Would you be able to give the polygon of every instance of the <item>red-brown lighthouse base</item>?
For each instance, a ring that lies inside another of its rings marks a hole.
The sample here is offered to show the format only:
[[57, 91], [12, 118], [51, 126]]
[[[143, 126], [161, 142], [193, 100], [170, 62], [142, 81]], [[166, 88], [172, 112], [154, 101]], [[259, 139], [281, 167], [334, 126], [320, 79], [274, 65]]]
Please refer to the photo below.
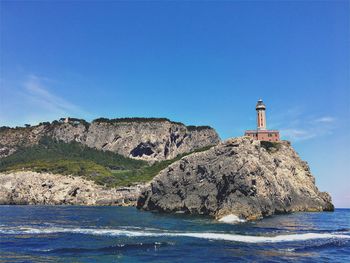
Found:
[[245, 132], [245, 136], [248, 136], [254, 138], [252, 139], [267, 141], [273, 141], [271, 142], [279, 141], [280, 139], [279, 131], [277, 130], [248, 130], [246, 131]]

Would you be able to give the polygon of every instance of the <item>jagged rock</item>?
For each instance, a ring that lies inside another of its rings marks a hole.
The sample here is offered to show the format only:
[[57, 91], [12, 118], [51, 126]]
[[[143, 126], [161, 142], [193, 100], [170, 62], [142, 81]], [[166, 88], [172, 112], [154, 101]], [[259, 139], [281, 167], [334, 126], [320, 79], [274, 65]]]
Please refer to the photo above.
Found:
[[220, 218], [230, 215], [245, 219], [251, 220], [278, 213], [301, 211], [330, 211], [334, 209], [329, 195], [319, 191], [315, 185], [315, 181], [306, 162], [302, 161], [290, 145], [290, 143], [285, 141], [277, 143], [255, 141], [246, 137], [227, 140], [206, 151], [189, 155], [174, 163], [162, 171], [153, 179], [149, 187], [143, 192], [138, 201], [138, 208], [167, 212], [184, 212], [194, 214], [205, 214]]
[[212, 145], [216, 145], [220, 140], [215, 130], [209, 127], [203, 126], [197, 127], [189, 126], [163, 119], [152, 119], [152, 121], [134, 121], [130, 120], [113, 122], [105, 121], [93, 121], [91, 124], [84, 121], [74, 121], [66, 123], [62, 122], [48, 123], [25, 128], [4, 128], [0, 129], [0, 158], [8, 156], [13, 153], [20, 147], [26, 147], [37, 144], [42, 137], [46, 136], [61, 140], [67, 143], [75, 141], [96, 149], [115, 152], [127, 157], [151, 161], [157, 161], [175, 158], [177, 155], [193, 151], [197, 149]]
[[86, 180], [80, 177], [76, 177], [45, 173], [39, 173], [23, 171], [24, 172], [0, 173], [0, 204], [17, 204], [40, 205], [60, 205], [64, 204], [77, 205], [120, 205], [131, 206], [136, 205], [137, 199], [145, 185], [141, 185], [129, 187], [117, 188], [108, 188], [98, 185], [91, 181]]

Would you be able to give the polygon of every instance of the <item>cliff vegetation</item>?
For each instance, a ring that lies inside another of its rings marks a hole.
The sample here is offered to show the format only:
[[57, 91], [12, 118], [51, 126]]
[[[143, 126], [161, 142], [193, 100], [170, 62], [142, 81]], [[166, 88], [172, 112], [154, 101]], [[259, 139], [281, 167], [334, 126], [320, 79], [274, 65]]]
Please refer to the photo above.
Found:
[[[145, 161], [132, 159], [113, 152], [94, 149], [77, 142], [71, 142], [67, 143], [47, 137], [40, 138], [39, 143], [30, 147], [23, 147], [8, 157], [0, 159], [0, 172], [28, 170], [38, 172], [48, 172], [66, 175], [80, 176], [93, 181], [101, 185], [105, 185], [109, 187], [128, 186], [133, 184], [146, 182], [150, 180], [162, 170], [172, 163], [191, 153], [182, 154], [173, 159], [155, 162], [151, 165]], [[211, 147], [204, 147], [195, 151], [204, 151]]]

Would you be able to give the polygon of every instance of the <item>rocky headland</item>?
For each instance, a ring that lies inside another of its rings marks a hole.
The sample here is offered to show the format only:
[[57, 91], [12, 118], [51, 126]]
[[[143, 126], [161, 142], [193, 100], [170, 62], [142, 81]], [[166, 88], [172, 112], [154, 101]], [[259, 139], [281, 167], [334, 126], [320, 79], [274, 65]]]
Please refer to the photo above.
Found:
[[189, 155], [174, 163], [159, 173], [141, 195], [137, 205], [140, 209], [165, 212], [181, 212], [193, 214], [203, 214], [212, 216], [218, 219], [222, 218], [238, 220], [253, 220], [274, 214], [301, 211], [332, 211], [334, 208], [331, 202], [331, 198], [328, 193], [319, 191], [315, 184], [315, 180], [310, 171], [308, 164], [302, 160], [287, 141], [283, 141], [274, 143], [254, 140], [247, 137], [230, 139], [206, 151]]
[[57, 174], [45, 173], [39, 173], [27, 171], [20, 172], [0, 173], [0, 204], [5, 205], [10, 205], [14, 204], [19, 205], [107, 205], [130, 206], [135, 206], [138, 198], [143, 189], [147, 185], [140, 185], [128, 187], [114, 188], [108, 188], [98, 185], [91, 181], [75, 176], [66, 176]]
[[[59, 205], [64, 204], [87, 205], [137, 205], [138, 209], [163, 212], [174, 212], [209, 215], [223, 221], [238, 221], [259, 219], [269, 215], [299, 211], [330, 211], [334, 210], [329, 194], [318, 190], [308, 164], [302, 160], [287, 141], [272, 142], [255, 140], [248, 137], [240, 137], [221, 142], [215, 130], [207, 126], [187, 126], [167, 119], [145, 118], [119, 119], [98, 119], [91, 122], [72, 119], [42, 123], [36, 126], [14, 128], [0, 127], [0, 181], [0, 204], [36, 204]], [[121, 187], [124, 185], [135, 185], [128, 187]]]

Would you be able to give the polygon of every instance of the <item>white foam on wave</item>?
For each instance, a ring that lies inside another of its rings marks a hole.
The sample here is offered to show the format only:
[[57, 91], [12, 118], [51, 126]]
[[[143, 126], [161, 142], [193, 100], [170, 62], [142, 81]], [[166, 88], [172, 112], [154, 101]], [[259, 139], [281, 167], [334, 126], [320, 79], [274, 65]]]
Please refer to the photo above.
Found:
[[272, 236], [260, 236], [242, 235], [225, 233], [203, 232], [162, 232], [140, 231], [134, 231], [119, 229], [101, 229], [79, 228], [69, 228], [57, 227], [43, 228], [22, 227], [15, 229], [0, 229], [0, 233], [5, 234], [45, 234], [62, 233], [85, 234], [89, 235], [112, 236], [144, 237], [184, 237], [214, 240], [218, 240], [238, 242], [249, 243], [269, 243], [284, 242], [303, 241], [317, 239], [332, 239], [336, 238], [341, 239], [350, 239], [349, 235], [338, 234], [334, 233], [313, 233], [295, 234]]
[[243, 219], [241, 219], [237, 216], [233, 214], [228, 214], [230, 215], [227, 215], [223, 217], [218, 220], [219, 222], [235, 224], [238, 223], [242, 223], [247, 221]]

